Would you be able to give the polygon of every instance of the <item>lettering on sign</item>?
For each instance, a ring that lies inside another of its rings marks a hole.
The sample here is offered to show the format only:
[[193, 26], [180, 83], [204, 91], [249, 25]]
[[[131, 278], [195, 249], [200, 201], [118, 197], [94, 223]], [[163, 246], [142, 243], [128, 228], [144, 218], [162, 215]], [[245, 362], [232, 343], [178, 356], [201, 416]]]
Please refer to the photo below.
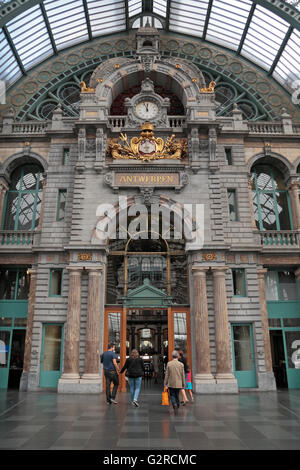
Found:
[[154, 186], [152, 185], [165, 186], [177, 186], [180, 184], [179, 173], [165, 174], [149, 173], [145, 174], [133, 173], [129, 174], [123, 173], [115, 173], [115, 177], [114, 184], [117, 186], [138, 186], [142, 185], [146, 186], [149, 185]]

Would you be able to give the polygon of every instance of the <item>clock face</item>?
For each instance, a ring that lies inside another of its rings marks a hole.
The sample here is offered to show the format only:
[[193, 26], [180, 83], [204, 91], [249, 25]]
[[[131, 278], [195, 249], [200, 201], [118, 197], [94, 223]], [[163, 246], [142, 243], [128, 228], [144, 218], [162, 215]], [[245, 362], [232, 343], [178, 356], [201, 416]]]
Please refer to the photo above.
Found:
[[140, 102], [136, 107], [136, 113], [138, 117], [147, 120], [154, 118], [158, 113], [159, 109], [157, 104], [152, 101], [148, 101], [147, 100]]

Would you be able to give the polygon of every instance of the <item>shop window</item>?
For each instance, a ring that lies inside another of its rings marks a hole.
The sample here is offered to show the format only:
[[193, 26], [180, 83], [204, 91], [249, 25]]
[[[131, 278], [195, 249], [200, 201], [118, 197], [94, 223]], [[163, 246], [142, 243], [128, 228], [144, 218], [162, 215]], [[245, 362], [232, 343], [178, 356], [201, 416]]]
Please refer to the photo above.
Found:
[[0, 269], [0, 299], [5, 300], [27, 300], [29, 293], [29, 276], [26, 269], [22, 268], [17, 268], [15, 269]]
[[62, 290], [62, 270], [60, 269], [51, 269], [50, 272], [50, 279], [49, 296], [61, 296]]
[[67, 191], [66, 189], [60, 189], [58, 192], [57, 214], [56, 220], [59, 221], [60, 221], [64, 220], [65, 216], [66, 199]]
[[232, 274], [233, 294], [234, 296], [245, 297], [246, 295], [245, 271], [244, 269], [232, 269]]
[[234, 189], [229, 189], [227, 190], [228, 200], [228, 205], [229, 217], [230, 221], [237, 221], [238, 219], [237, 209], [236, 190]]
[[265, 279], [266, 297], [268, 301], [296, 301], [298, 297], [297, 292], [297, 286], [294, 271], [273, 271], [271, 270], [266, 274]]

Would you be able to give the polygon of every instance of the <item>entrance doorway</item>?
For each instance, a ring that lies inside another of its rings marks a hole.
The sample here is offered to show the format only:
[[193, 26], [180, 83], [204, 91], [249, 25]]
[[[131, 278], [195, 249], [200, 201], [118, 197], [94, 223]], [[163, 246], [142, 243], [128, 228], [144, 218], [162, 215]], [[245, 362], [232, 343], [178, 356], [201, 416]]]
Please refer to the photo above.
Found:
[[270, 330], [270, 337], [272, 358], [273, 370], [277, 388], [287, 388], [288, 386], [285, 357], [284, 344], [282, 330]]
[[[107, 350], [108, 343], [113, 342], [116, 346], [116, 352], [119, 357], [120, 366], [123, 366], [130, 352], [133, 348], [138, 350], [145, 362], [146, 373], [145, 378], [153, 378], [151, 362], [153, 352], [156, 351], [160, 356], [160, 379], [162, 379], [164, 368], [171, 356], [174, 349], [182, 349], [187, 360], [189, 366], [192, 367], [191, 360], [191, 342], [190, 319], [190, 312], [188, 307], [173, 307], [163, 308], [153, 307], [129, 308], [117, 306], [113, 307], [105, 307], [104, 330], [104, 350]], [[120, 375], [120, 391], [126, 391], [126, 385], [125, 374]]]
[[[0, 328], [0, 388], [7, 389], [5, 388], [19, 389], [20, 381], [23, 369], [23, 365], [25, 341], [26, 329], [16, 328]], [[12, 319], [9, 318], [5, 320], [12, 325]], [[15, 319], [15, 324], [18, 325], [19, 319]]]

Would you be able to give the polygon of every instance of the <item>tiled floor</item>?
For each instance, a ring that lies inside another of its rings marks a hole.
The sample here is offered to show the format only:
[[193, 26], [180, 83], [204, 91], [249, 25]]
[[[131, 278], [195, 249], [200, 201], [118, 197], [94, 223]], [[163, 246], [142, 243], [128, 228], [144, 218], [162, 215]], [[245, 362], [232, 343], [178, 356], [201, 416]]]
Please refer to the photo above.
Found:
[[38, 392], [20, 393], [16, 391], [0, 390], [0, 449], [19, 449], [44, 450], [48, 449], [121, 450], [145, 449], [156, 450], [164, 449], [190, 450], [252, 450], [256, 449], [277, 450], [300, 449], [300, 390], [257, 393], [244, 392], [237, 395], [196, 396], [194, 404], [189, 404], [180, 410], [178, 416], [174, 416], [173, 411], [160, 404], [161, 390], [143, 386], [140, 397], [141, 408], [135, 408], [129, 402], [129, 394], [118, 394], [118, 405], [106, 405], [105, 395], [63, 395], [52, 392]]

